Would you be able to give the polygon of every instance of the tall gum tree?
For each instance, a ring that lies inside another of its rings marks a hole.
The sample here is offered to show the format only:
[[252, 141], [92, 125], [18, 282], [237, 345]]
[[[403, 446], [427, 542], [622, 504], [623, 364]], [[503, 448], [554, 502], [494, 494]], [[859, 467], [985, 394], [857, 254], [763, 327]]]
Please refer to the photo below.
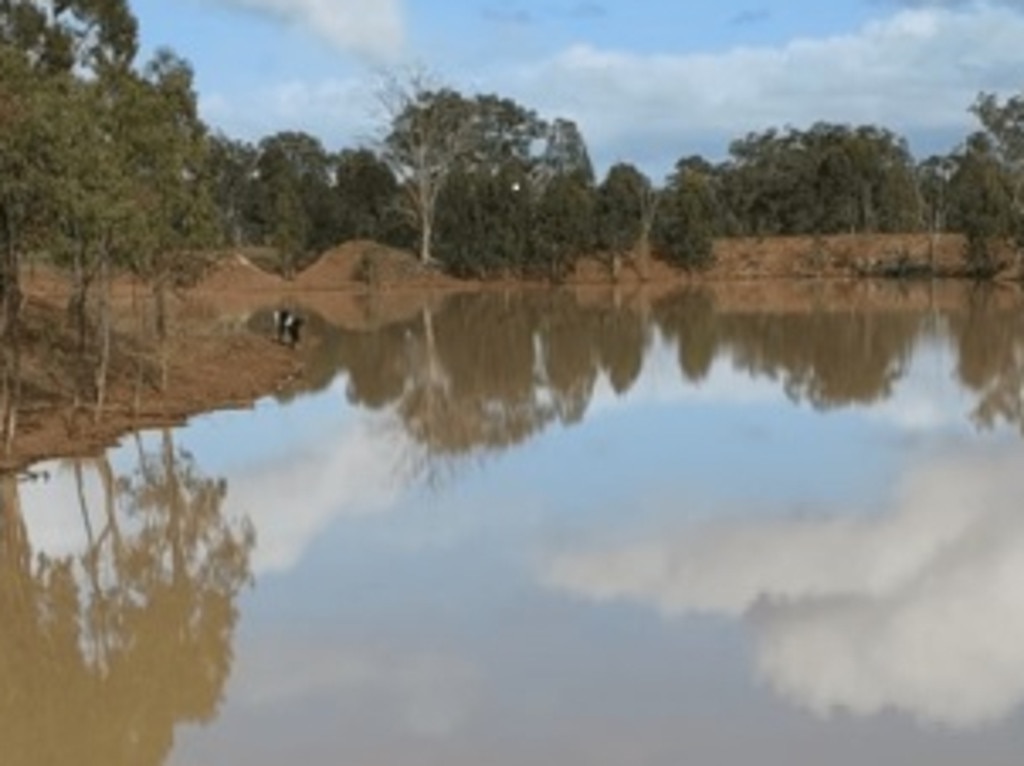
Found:
[[472, 146], [473, 132], [470, 103], [453, 89], [437, 87], [428, 74], [418, 71], [403, 78], [392, 76], [386, 78], [376, 94], [389, 124], [389, 131], [381, 143], [381, 155], [396, 176], [419, 232], [419, 259], [425, 264], [433, 262], [432, 245], [438, 198], [460, 158], [466, 156]]

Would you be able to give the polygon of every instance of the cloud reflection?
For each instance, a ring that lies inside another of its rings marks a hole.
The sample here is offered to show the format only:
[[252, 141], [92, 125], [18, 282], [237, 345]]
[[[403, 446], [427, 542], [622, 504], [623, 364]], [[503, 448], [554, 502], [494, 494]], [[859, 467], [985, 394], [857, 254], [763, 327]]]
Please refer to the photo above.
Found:
[[667, 616], [701, 612], [741, 618], [754, 634], [757, 670], [772, 687], [807, 710], [824, 715], [838, 709], [865, 716], [894, 708], [923, 721], [955, 727], [971, 727], [1005, 717], [1024, 699], [1024, 538], [1024, 518], [1018, 502], [1024, 494], [1023, 450], [1015, 448], [1008, 453], [947, 456], [913, 470], [896, 491], [890, 510], [882, 514], [819, 518], [735, 519], [690, 526], [675, 535], [605, 550], [563, 554], [552, 560], [544, 576], [550, 585], [598, 602], [625, 600], [652, 606]]
[[[320, 706], [336, 704], [339, 699], [358, 700], [362, 709], [377, 708], [406, 732], [425, 738], [444, 738], [461, 728], [470, 716], [479, 692], [480, 676], [477, 668], [455, 657], [428, 653], [393, 653], [361, 647], [343, 646], [314, 639], [306, 640], [288, 638], [281, 642], [257, 643], [241, 655], [240, 664], [246, 671], [239, 674], [235, 693], [246, 706], [270, 710], [293, 707], [304, 700]], [[281, 663], [281, 656], [291, 659]]]
[[240, 473], [229, 476], [229, 491], [225, 506], [231, 513], [248, 516], [257, 528], [257, 546], [253, 559], [254, 573], [287, 571], [298, 563], [309, 544], [338, 517], [362, 516], [385, 511], [393, 507], [404, 489], [398, 478], [400, 456], [407, 447], [400, 434], [374, 419], [357, 419], [340, 431], [331, 433], [314, 442], [280, 456], [253, 463]]

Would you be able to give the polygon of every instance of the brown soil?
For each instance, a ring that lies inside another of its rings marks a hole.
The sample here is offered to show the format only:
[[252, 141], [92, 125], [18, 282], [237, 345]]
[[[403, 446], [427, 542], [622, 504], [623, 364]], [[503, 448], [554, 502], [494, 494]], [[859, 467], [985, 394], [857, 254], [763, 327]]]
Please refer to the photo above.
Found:
[[[21, 395], [15, 438], [10, 453], [0, 455], [0, 470], [20, 469], [41, 459], [90, 454], [109, 446], [130, 430], [179, 424], [192, 415], [215, 409], [250, 406], [257, 398], [285, 388], [302, 374], [297, 355], [269, 339], [244, 330], [232, 331], [195, 317], [175, 316], [175, 331], [162, 349], [120, 330], [113, 339], [106, 404], [100, 414], [92, 404], [80, 401], [76, 391], [93, 391], [89, 372], [79, 361], [76, 336], [69, 330], [63, 305], [52, 297], [58, 286], [30, 282], [19, 334]], [[117, 316], [117, 325], [130, 325], [129, 317]], [[39, 292], [45, 286], [51, 293]]]
[[[690, 274], [654, 257], [641, 261], [628, 253], [620, 258], [617, 270], [609, 254], [580, 258], [566, 282], [573, 285], [604, 284], [673, 284], [698, 278], [706, 281], [797, 278], [854, 278], [908, 275], [931, 270], [938, 276], [964, 277], [964, 239], [958, 235], [901, 234], [849, 235], [722, 239], [715, 242], [713, 266], [699, 274]], [[424, 266], [413, 254], [368, 241], [353, 241], [327, 251], [290, 281], [263, 270], [240, 250], [221, 258], [194, 289], [197, 295], [216, 295], [218, 302], [232, 294], [271, 292], [306, 295], [315, 291], [364, 293], [403, 290], [460, 290], [523, 285], [515, 280], [496, 280], [481, 284], [452, 278], [429, 266]], [[1003, 265], [999, 277], [1020, 278], [1023, 274], [1012, 251], [1008, 247], [997, 254]], [[53, 282], [53, 275], [42, 274], [40, 282]]]
[[464, 283], [443, 274], [436, 269], [423, 265], [413, 254], [368, 241], [353, 241], [325, 252], [312, 264], [300, 273], [294, 281], [294, 287], [303, 290], [343, 290], [377, 288], [465, 287]]
[[[698, 278], [708, 281], [731, 280], [809, 278], [841, 279], [871, 277], [893, 277], [931, 272], [940, 277], [965, 277], [964, 239], [961, 235], [897, 234], [849, 235], [719, 239], [714, 243], [712, 267], [698, 275], [689, 275], [654, 258], [642, 267], [631, 257], [624, 258], [617, 277], [613, 276], [610, 258], [585, 258], [579, 262], [569, 281], [576, 284], [615, 281], [626, 283], [641, 281], [660, 283]], [[1023, 275], [1012, 248], [1004, 247], [995, 255], [1002, 264], [999, 277], [1018, 280]]]
[[261, 269], [241, 252], [234, 252], [217, 261], [194, 289], [205, 292], [221, 292], [231, 290], [256, 291], [274, 290], [279, 289], [283, 280], [279, 277]]

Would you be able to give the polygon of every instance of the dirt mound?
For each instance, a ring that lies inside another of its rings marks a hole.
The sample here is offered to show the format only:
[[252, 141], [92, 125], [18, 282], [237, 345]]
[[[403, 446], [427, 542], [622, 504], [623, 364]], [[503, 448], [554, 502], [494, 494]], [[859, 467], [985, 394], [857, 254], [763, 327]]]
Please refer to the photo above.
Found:
[[279, 289], [284, 285], [284, 280], [261, 269], [240, 252], [235, 252], [218, 259], [195, 287], [200, 291], [224, 291], [233, 290], [246, 291]]
[[355, 287], [394, 287], [435, 285], [449, 280], [433, 268], [423, 265], [412, 253], [388, 247], [372, 241], [359, 240], [345, 243], [324, 253], [311, 265], [300, 273], [293, 284], [299, 289], [325, 290]]

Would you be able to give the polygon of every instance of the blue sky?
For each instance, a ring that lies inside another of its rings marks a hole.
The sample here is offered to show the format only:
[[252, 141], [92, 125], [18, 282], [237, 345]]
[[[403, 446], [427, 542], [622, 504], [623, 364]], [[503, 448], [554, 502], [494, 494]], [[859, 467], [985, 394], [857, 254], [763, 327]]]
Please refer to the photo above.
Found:
[[1024, 67], [1024, 3], [1020, 0], [797, 0], [719, 0], [716, 4], [662, 0], [482, 0], [463, 2], [439, 0], [135, 0], [145, 52], [166, 44], [194, 63], [203, 117], [229, 135], [254, 140], [279, 130], [300, 129], [318, 136], [331, 150], [367, 142], [382, 123], [372, 95], [382, 71], [422, 65], [462, 92], [495, 92], [512, 97], [548, 117], [565, 116], [579, 122], [599, 169], [616, 160], [629, 160], [656, 174], [665, 174], [678, 157], [693, 153], [722, 158], [730, 139], [772, 126], [805, 126], [816, 120], [882, 124], [908, 136], [917, 155], [948, 150], [973, 127], [967, 108], [981, 89], [1007, 95], [1021, 90]]

